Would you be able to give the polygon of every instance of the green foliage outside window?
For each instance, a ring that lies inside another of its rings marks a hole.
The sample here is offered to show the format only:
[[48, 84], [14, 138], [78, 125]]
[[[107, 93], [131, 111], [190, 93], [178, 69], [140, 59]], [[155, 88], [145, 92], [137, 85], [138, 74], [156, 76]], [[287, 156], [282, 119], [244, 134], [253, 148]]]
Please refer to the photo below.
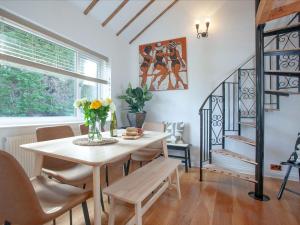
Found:
[[76, 83], [74, 79], [58, 77], [41, 73], [4, 65], [0, 65], [0, 116], [13, 117], [22, 117], [45, 116], [74, 116], [73, 102], [76, 97], [75, 92]]

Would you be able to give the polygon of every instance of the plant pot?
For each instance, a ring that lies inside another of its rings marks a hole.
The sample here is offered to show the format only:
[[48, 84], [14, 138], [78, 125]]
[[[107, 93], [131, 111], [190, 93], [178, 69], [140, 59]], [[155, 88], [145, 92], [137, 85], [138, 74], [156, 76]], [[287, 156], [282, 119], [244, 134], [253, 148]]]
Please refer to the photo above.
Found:
[[142, 112], [134, 113], [128, 112], [127, 114], [127, 118], [131, 127], [142, 128], [143, 125], [146, 117], [146, 112], [144, 111]]

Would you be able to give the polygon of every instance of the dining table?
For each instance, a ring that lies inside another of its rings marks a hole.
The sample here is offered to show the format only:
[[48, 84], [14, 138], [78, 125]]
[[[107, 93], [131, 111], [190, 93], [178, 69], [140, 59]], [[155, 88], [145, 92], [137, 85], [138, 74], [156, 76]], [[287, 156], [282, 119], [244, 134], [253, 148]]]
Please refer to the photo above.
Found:
[[[43, 157], [46, 156], [64, 160], [86, 165], [93, 167], [93, 193], [94, 215], [94, 225], [101, 225], [101, 218], [100, 187], [100, 167], [110, 161], [144, 148], [156, 142], [162, 142], [163, 150], [163, 154], [166, 159], [168, 156], [167, 144], [165, 139], [170, 135], [162, 132], [148, 131], [144, 131], [143, 136], [138, 139], [131, 140], [125, 139], [120, 135], [115, 138], [119, 141], [113, 144], [94, 146], [86, 146], [76, 145], [72, 142], [76, 139], [86, 137], [88, 136], [77, 136], [47, 141], [24, 144], [19, 146], [24, 150], [34, 153], [35, 157], [34, 176], [40, 175], [42, 171], [43, 161]], [[109, 132], [103, 132], [102, 134], [104, 138], [110, 137]], [[118, 134], [122, 134], [123, 130], [118, 130]]]

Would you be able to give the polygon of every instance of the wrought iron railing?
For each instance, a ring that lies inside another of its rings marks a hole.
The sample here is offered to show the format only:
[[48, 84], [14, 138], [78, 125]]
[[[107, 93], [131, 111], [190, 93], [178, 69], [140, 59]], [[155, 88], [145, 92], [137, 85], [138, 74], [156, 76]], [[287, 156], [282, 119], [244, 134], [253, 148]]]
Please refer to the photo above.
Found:
[[[224, 148], [225, 144], [225, 140], [224, 135], [228, 132], [237, 132], [240, 136], [241, 130], [240, 119], [249, 118], [256, 118], [256, 87], [255, 56], [253, 56], [235, 70], [211, 92], [199, 109], [200, 121], [200, 168], [202, 168], [205, 161], [212, 163], [212, 158], [211, 149], [218, 147]], [[269, 56], [265, 61], [266, 69], [270, 70], [299, 71], [299, 55], [278, 55], [276, 56]], [[274, 90], [289, 89], [296, 89], [300, 92], [299, 77], [294, 77], [265, 75], [265, 83], [266, 89]], [[278, 50], [287, 49], [291, 47], [299, 48], [299, 32], [293, 32], [291, 33], [278, 35], [270, 39], [265, 46], [264, 49], [274, 48]], [[273, 95], [269, 94], [265, 96], [266, 108], [280, 109], [279, 95]], [[300, 17], [298, 12], [290, 21], [287, 25], [290, 25], [295, 22], [300, 22]], [[202, 180], [202, 170], [200, 169], [200, 180]]]

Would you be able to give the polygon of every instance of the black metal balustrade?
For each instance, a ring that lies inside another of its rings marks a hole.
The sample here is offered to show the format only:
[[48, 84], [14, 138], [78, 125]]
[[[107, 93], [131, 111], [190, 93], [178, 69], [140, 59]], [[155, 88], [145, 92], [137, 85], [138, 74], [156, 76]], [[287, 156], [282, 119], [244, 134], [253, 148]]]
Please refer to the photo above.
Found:
[[[262, 113], [264, 110], [273, 111], [280, 109], [280, 96], [288, 96], [292, 91], [296, 92], [300, 92], [299, 60], [300, 56], [299, 50], [300, 44], [299, 31], [300, 16], [297, 12], [287, 25], [286, 30], [282, 30], [266, 32], [257, 40], [261, 43], [270, 36], [268, 41], [264, 48], [260, 65], [263, 69], [262, 74], [264, 87], [263, 90], [257, 89], [256, 83], [262, 81], [257, 79], [255, 65], [256, 58], [253, 56], [231, 74], [213, 90], [203, 103], [199, 110], [200, 120], [200, 181], [203, 180], [202, 168], [206, 163], [212, 164], [212, 154], [211, 150], [218, 148], [224, 149], [226, 140], [225, 135], [235, 133], [241, 135], [241, 123], [246, 120], [247, 121], [256, 119], [258, 111], [263, 121], [258, 121], [260, 125], [264, 123]], [[262, 173], [263, 167], [263, 159], [256, 158], [256, 163], [258, 163], [255, 170], [256, 174], [256, 186], [255, 190], [263, 185], [263, 179], [262, 175], [258, 176], [258, 172]], [[261, 90], [261, 95], [264, 95], [263, 102], [264, 106], [261, 112], [257, 107], [257, 90]], [[264, 149], [256, 150], [257, 157]], [[260, 127], [256, 127], [256, 131], [261, 131]], [[259, 144], [263, 144], [263, 140], [258, 140]], [[262, 189], [259, 194], [263, 194]]]

